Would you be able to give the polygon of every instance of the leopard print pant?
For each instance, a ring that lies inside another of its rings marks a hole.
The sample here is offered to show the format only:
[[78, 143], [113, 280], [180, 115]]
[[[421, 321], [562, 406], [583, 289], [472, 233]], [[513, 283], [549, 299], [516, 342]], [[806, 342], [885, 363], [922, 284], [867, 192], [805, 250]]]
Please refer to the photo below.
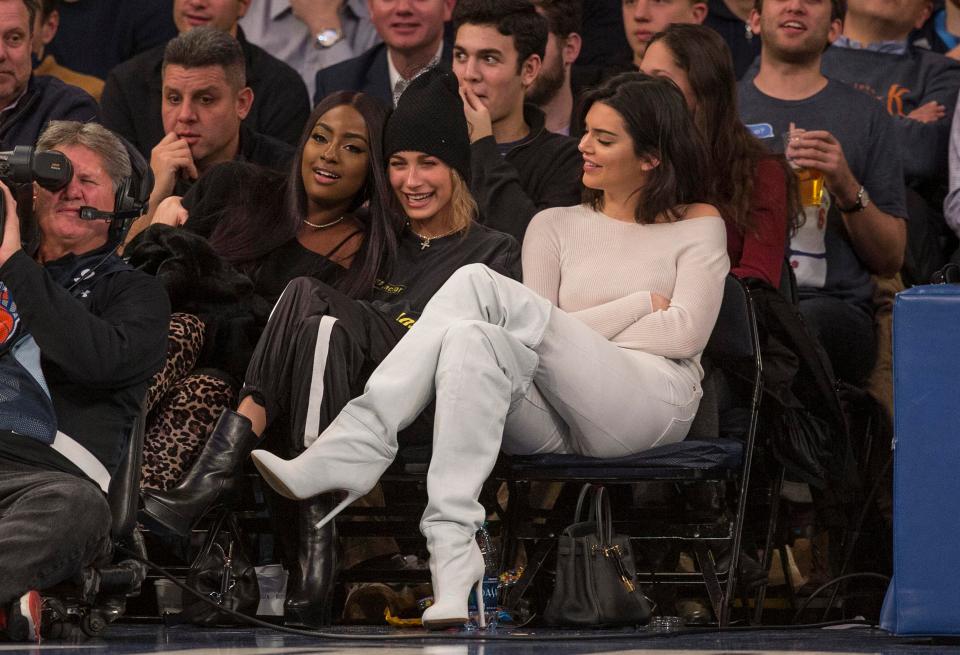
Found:
[[180, 380], [186, 377], [193, 369], [203, 346], [205, 325], [197, 316], [183, 313], [173, 313], [170, 319], [168, 339], [168, 348], [164, 367], [154, 377], [151, 383], [147, 401], [149, 410], [153, 410], [160, 399]]
[[162, 371], [154, 378], [149, 397], [150, 408], [145, 435], [144, 454], [141, 476], [141, 488], [168, 490], [177, 484], [184, 473], [190, 469], [203, 447], [216, 420], [225, 408], [232, 407], [236, 401], [236, 389], [213, 372], [192, 372], [203, 343], [204, 325], [197, 317], [185, 314], [174, 314], [171, 318], [167, 360]]
[[142, 488], [168, 490], [177, 484], [185, 472], [189, 470], [200, 453], [217, 419], [224, 409], [233, 407], [237, 395], [235, 389], [223, 379], [207, 373], [192, 373], [182, 380], [161, 400], [149, 418], [145, 441], [141, 484]]

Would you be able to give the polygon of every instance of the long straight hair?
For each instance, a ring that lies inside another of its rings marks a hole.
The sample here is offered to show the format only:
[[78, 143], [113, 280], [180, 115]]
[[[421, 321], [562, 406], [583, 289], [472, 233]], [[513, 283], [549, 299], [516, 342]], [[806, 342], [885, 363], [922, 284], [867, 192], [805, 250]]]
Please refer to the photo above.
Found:
[[[301, 172], [304, 148], [318, 120], [327, 112], [339, 106], [347, 105], [356, 109], [363, 119], [367, 129], [369, 157], [364, 184], [351, 203], [349, 211], [356, 212], [355, 218], [365, 232], [362, 243], [347, 274], [340, 285], [342, 291], [350, 297], [362, 298], [372, 290], [379, 271], [391, 266], [396, 256], [398, 237], [404, 223], [391, 208], [391, 193], [385, 170], [383, 151], [383, 130], [389, 110], [376, 98], [360, 92], [341, 91], [325, 96], [313, 110], [298, 143], [297, 156], [291, 166], [287, 188], [287, 221], [296, 228], [307, 214], [307, 198]], [[366, 204], [366, 211], [356, 211]]]
[[[656, 78], [637, 72], [618, 74], [586, 95], [582, 105], [581, 123], [594, 103], [600, 102], [615, 110], [621, 117], [633, 142], [634, 154], [639, 158], [654, 158], [660, 163], [647, 173], [646, 182], [636, 190], [640, 195], [635, 215], [637, 223], [654, 223], [661, 215], [672, 221], [681, 219], [688, 205], [698, 202], [711, 202], [712, 179], [715, 173], [708, 164], [707, 150], [701, 135], [694, 125], [681, 92], [671, 80]], [[599, 212], [603, 208], [603, 192], [587, 188], [584, 193], [584, 202]]]
[[[359, 92], [338, 92], [325, 97], [311, 113], [298, 142], [297, 153], [286, 175], [249, 164], [230, 162], [214, 168], [208, 175], [214, 175], [220, 167], [229, 168], [230, 184], [210, 185], [220, 192], [209, 204], [217, 208], [207, 220], [187, 222], [196, 232], [207, 237], [215, 251], [246, 274], [254, 274], [264, 256], [296, 236], [301, 221], [307, 217], [307, 197], [301, 171], [304, 147], [320, 117], [337, 106], [348, 105], [355, 108], [362, 116], [368, 132], [369, 156], [364, 184], [352, 200], [349, 207], [364, 232], [362, 243], [348, 271], [338, 282], [339, 289], [352, 298], [363, 298], [371, 292], [379, 269], [391, 266], [396, 255], [398, 235], [404, 223], [390, 210], [389, 187], [384, 173], [382, 135], [388, 110], [376, 99]], [[266, 220], [276, 216], [279, 220]]]
[[686, 72], [695, 102], [693, 110], [694, 120], [708, 147], [711, 168], [725, 173], [713, 177], [712, 195], [722, 214], [742, 233], [754, 232], [758, 229], [750, 212], [757, 166], [761, 159], [774, 158], [783, 167], [787, 184], [788, 229], [794, 233], [802, 210], [795, 176], [783, 156], [771, 154], [740, 120], [737, 102], [736, 81], [731, 53], [725, 42], [714, 30], [700, 25], [672, 24], [664, 31], [655, 35], [649, 45], [659, 41], [669, 49], [677, 66]]

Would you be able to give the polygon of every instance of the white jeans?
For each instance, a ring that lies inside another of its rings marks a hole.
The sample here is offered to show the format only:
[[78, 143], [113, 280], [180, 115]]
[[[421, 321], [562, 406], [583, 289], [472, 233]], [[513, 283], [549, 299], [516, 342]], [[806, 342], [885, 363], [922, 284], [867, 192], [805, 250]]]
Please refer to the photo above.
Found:
[[540, 344], [533, 350], [538, 358], [533, 376], [524, 393], [511, 407], [506, 420], [502, 449], [509, 454], [571, 453], [603, 458], [630, 455], [656, 446], [680, 441], [686, 436], [702, 395], [696, 366], [639, 351], [620, 348], [562, 310], [553, 308]]
[[364, 394], [350, 402], [343, 411], [382, 439], [387, 449], [396, 449], [396, 432], [409, 424], [436, 394], [433, 452], [427, 482], [429, 501], [420, 528], [425, 531], [440, 524], [455, 525], [472, 534], [483, 522], [486, 513], [476, 499], [502, 448], [511, 454], [578, 453], [596, 457], [615, 457], [636, 453], [654, 446], [683, 440], [701, 397], [699, 369], [693, 362], [669, 360], [659, 356], [620, 348], [524, 286], [477, 263], [459, 269], [429, 302], [419, 320], [369, 378]]

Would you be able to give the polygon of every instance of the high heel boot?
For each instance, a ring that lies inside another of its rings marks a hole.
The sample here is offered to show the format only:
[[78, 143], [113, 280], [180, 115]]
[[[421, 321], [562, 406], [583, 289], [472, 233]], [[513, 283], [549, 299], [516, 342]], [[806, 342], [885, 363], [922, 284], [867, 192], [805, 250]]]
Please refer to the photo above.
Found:
[[485, 627], [482, 599], [482, 582], [485, 566], [475, 535], [487, 514], [477, 498], [496, 461], [511, 401], [527, 389], [537, 362], [535, 354], [498, 326], [474, 322], [452, 326], [445, 335], [444, 348], [439, 358], [436, 376], [437, 394], [432, 455], [427, 477], [428, 504], [421, 522], [421, 530], [427, 540], [435, 602], [422, 616], [424, 628], [436, 629], [463, 625], [467, 618], [467, 600], [471, 589], [477, 595], [479, 626]]
[[284, 460], [264, 450], [254, 450], [251, 455], [256, 466], [267, 482], [281, 495], [296, 500], [304, 500], [323, 493], [341, 491], [346, 493], [346, 497], [322, 518], [315, 526], [320, 529], [348, 505], [369, 492], [392, 462], [396, 453], [396, 431], [380, 430], [379, 436], [350, 414], [345, 409], [305, 451], [292, 460]]
[[143, 511], [148, 517], [176, 534], [183, 536], [188, 535], [194, 523], [220, 500], [230, 498], [238, 487], [237, 470], [259, 438], [252, 432], [250, 420], [232, 410], [225, 410], [218, 420], [201, 453], [187, 474], [176, 487], [167, 491], [150, 490], [143, 493]]
[[423, 612], [422, 621], [424, 628], [432, 630], [463, 626], [468, 620], [468, 597], [471, 592], [475, 595], [477, 606], [479, 627], [485, 628], [482, 586], [485, 569], [483, 557], [474, 535], [463, 531], [461, 527], [456, 525], [444, 526], [436, 525], [428, 529], [423, 530], [430, 553], [429, 563], [433, 585], [434, 603]]
[[298, 559], [299, 576], [294, 579], [292, 588], [285, 602], [285, 624], [317, 628], [331, 625], [333, 592], [339, 569], [338, 541], [334, 522], [319, 528], [315, 527], [332, 508], [332, 499], [328, 494], [297, 503], [298, 523]]

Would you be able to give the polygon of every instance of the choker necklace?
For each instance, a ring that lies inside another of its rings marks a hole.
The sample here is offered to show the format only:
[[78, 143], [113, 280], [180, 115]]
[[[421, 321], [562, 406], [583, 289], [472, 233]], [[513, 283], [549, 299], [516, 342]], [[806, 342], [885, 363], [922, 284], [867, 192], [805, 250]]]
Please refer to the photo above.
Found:
[[331, 227], [341, 222], [345, 219], [347, 215], [345, 214], [340, 217], [334, 220], [327, 223], [319, 224], [311, 222], [306, 219], [302, 219], [303, 223], [315, 229], [319, 230]]
[[407, 226], [411, 233], [420, 239], [420, 249], [424, 250], [430, 247], [432, 241], [446, 237], [461, 231], [461, 229], [457, 228], [443, 234], [434, 236], [425, 236], [418, 233], [413, 229], [412, 224], [408, 221]]

